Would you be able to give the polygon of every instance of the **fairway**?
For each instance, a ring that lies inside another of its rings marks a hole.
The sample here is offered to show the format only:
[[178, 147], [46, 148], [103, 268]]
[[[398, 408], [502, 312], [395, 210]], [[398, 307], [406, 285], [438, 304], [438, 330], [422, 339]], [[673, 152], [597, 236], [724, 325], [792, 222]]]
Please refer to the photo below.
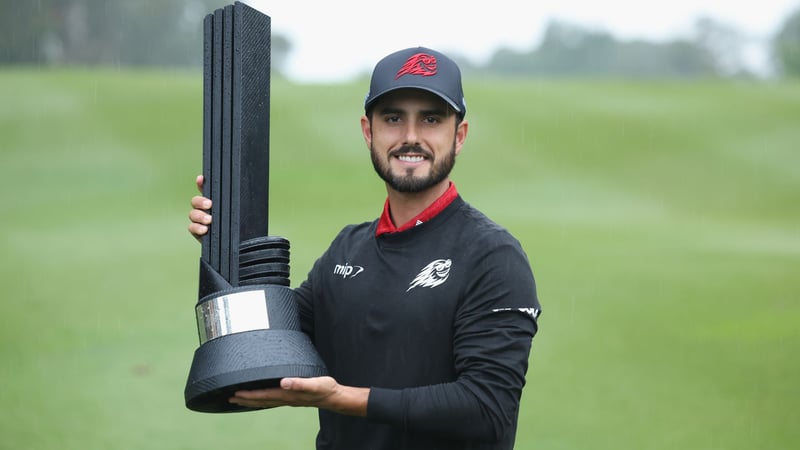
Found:
[[[520, 239], [531, 260], [543, 309], [521, 405], [517, 450], [687, 449], [792, 449], [800, 447], [800, 163], [800, 83], [504, 79], [466, 78], [469, 136], [452, 175], [462, 196]], [[194, 315], [200, 247], [186, 230], [194, 177], [201, 169], [202, 74], [127, 70], [0, 70], [0, 285], [3, 289], [0, 332], [0, 449], [56, 450], [177, 449], [313, 449], [316, 412], [289, 408], [250, 413], [218, 415], [191, 412], [183, 404], [183, 388], [198, 340]], [[386, 192], [373, 170], [358, 127], [367, 80], [337, 85], [298, 85], [274, 78], [272, 86], [270, 233], [291, 240], [292, 285], [296, 287], [342, 226], [378, 217]]]

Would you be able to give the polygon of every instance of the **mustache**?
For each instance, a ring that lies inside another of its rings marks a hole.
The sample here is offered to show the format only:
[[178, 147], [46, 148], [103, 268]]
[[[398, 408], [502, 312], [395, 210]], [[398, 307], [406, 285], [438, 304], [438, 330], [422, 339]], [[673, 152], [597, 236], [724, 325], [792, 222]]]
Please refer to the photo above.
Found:
[[422, 154], [427, 158], [432, 159], [433, 156], [431, 152], [417, 145], [404, 145], [399, 148], [389, 153], [389, 157], [412, 153], [417, 154]]

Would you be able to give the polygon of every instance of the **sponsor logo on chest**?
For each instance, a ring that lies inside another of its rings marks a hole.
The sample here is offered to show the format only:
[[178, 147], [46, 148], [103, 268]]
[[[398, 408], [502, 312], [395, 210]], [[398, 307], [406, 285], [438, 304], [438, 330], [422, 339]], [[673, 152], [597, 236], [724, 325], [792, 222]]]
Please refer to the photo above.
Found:
[[[449, 277], [452, 264], [451, 259], [436, 259], [425, 266], [410, 282], [406, 291], [407, 292], [415, 288], [434, 288], [441, 285], [446, 282]], [[333, 269], [333, 275], [344, 279], [352, 279], [365, 271], [365, 267], [347, 262], [343, 264], [336, 264]]]
[[451, 259], [438, 259], [433, 261], [423, 268], [419, 273], [410, 283], [406, 292], [417, 287], [424, 287], [433, 288], [446, 282], [449, 276], [452, 263]]
[[342, 265], [338, 264], [334, 266], [334, 270], [333, 271], [334, 275], [340, 276], [345, 279], [350, 278], [354, 278], [365, 270], [363, 266], [355, 265], [350, 265], [348, 262]]

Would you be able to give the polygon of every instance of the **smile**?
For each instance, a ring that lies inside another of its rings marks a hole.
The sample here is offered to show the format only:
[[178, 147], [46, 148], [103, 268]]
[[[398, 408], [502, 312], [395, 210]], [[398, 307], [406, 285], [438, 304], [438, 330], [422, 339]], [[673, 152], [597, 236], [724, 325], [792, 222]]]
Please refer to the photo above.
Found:
[[421, 162], [425, 159], [423, 156], [401, 155], [397, 156], [397, 157], [400, 161], [414, 163]]

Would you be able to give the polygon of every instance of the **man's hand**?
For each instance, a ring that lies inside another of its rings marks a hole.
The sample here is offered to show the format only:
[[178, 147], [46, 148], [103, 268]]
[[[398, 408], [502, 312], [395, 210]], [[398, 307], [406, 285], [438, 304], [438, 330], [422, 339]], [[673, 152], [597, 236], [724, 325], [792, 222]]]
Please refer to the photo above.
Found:
[[[192, 209], [189, 214], [190, 222], [188, 230], [198, 241], [207, 233], [212, 220], [211, 215], [207, 213], [211, 209], [212, 203], [210, 199], [198, 195], [193, 197], [191, 200]], [[202, 189], [204, 181], [203, 175], [198, 175], [196, 179], [197, 188], [202, 194]]]
[[272, 408], [280, 406], [296, 406], [315, 407], [329, 410], [342, 414], [366, 417], [369, 388], [358, 388], [339, 385], [332, 377], [317, 377], [315, 378], [285, 378], [280, 381], [280, 387], [267, 389], [244, 391], [238, 391], [228, 401], [241, 406], [255, 408]]

